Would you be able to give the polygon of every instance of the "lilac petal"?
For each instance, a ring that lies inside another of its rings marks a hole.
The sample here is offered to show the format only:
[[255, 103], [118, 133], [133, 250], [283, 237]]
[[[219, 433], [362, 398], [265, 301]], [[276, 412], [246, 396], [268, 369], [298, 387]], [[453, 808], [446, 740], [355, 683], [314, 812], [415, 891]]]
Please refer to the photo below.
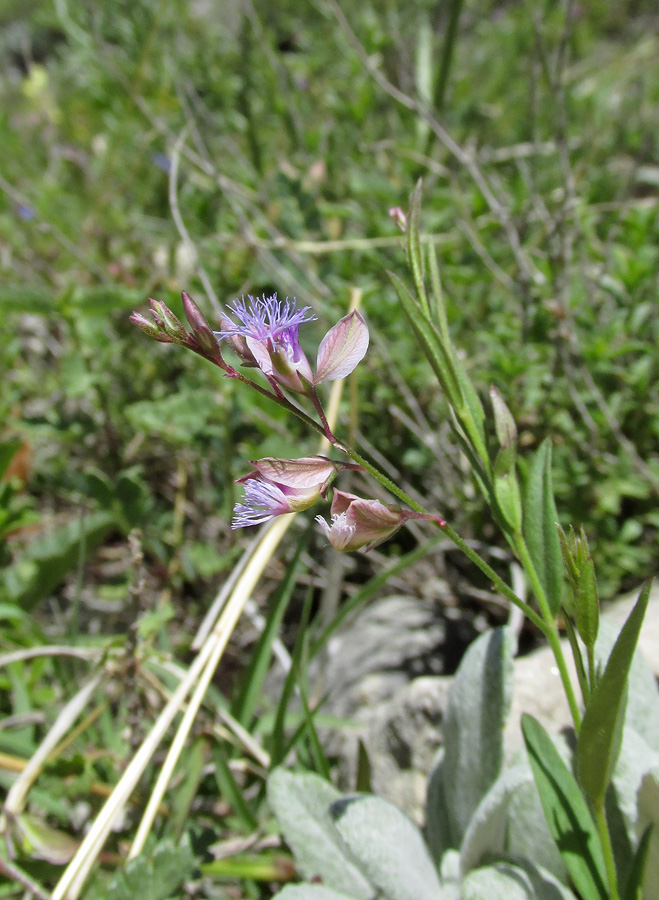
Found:
[[359, 312], [354, 311], [342, 319], [328, 331], [319, 346], [314, 384], [337, 380], [350, 374], [365, 355], [369, 344], [369, 335], [368, 328], [364, 319]]
[[252, 463], [261, 476], [280, 485], [284, 485], [298, 490], [322, 488], [330, 477], [336, 472], [337, 465], [326, 457], [316, 455], [316, 457], [293, 459], [263, 458]]
[[245, 491], [244, 502], [236, 504], [234, 508], [234, 517], [232, 523], [232, 529], [240, 528], [264, 523], [275, 517], [291, 511], [289, 500], [277, 485], [257, 479], [249, 479], [244, 483]]

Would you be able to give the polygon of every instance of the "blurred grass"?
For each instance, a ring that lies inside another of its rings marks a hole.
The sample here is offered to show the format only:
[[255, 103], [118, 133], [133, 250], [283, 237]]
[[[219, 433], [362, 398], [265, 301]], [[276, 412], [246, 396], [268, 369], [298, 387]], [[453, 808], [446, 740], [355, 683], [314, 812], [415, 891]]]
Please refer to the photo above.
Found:
[[[189, 290], [211, 317], [236, 295], [277, 290], [314, 306], [320, 321], [308, 329], [309, 348], [344, 310], [351, 286], [361, 287], [374, 345], [358, 374], [358, 432], [396, 467], [399, 476], [466, 536], [495, 542], [496, 534], [464, 476], [458, 452], [446, 435], [445, 408], [411, 339], [383, 270], [404, 268], [403, 244], [387, 209], [406, 205], [415, 179], [424, 177], [423, 226], [436, 243], [452, 331], [483, 390], [493, 382], [519, 421], [522, 444], [531, 449], [552, 435], [558, 508], [563, 523], [586, 524], [606, 597], [656, 572], [659, 414], [656, 295], [659, 234], [659, 84], [657, 14], [651, 2], [462, 4], [449, 68], [443, 67], [446, 29], [455, 26], [457, 2], [344, 4], [348, 32], [331, 2], [193, 2], [161, 0], [20, 4], [11, 0], [0, 14], [0, 441], [20, 441], [24, 464], [0, 499], [16, 527], [0, 533], [0, 651], [58, 639], [95, 641], [97, 632], [121, 636], [142, 616], [123, 674], [140, 668], [139, 653], [186, 653], [206, 603], [231, 570], [244, 537], [229, 530], [234, 480], [254, 457], [309, 452], [315, 441], [258, 397], [247, 395], [192, 356], [148, 341], [126, 319], [151, 294], [177, 307], [180, 289]], [[106, 750], [69, 783], [70, 794], [92, 779], [111, 781], [155, 704], [143, 682], [93, 726], [89, 742]], [[83, 665], [68, 658], [45, 658], [0, 670], [3, 714], [20, 714], [60, 703]], [[484, 178], [506, 216], [491, 207], [470, 172], [420, 115], [388, 93], [381, 79], [413, 101], [442, 97], [441, 122]], [[403, 533], [373, 560], [360, 561], [352, 576], [367, 597], [369, 580], [417, 546], [413, 535]], [[30, 756], [40, 731], [36, 724], [0, 731], [0, 750]], [[226, 672], [229, 688], [239, 685], [254, 638], [247, 630]], [[290, 647], [305, 588], [297, 585], [283, 635]], [[313, 721], [304, 720], [307, 759], [318, 757]], [[71, 810], [45, 800], [47, 812], [69, 828]], [[283, 753], [285, 706], [278, 709], [275, 747]], [[202, 815], [195, 852], [212, 840]], [[270, 574], [263, 597], [282, 579], [285, 563]], [[217, 789], [202, 777], [199, 789], [209, 804]], [[312, 562], [311, 585], [323, 583], [322, 562]], [[52, 776], [41, 796], [62, 790], [62, 778]], [[355, 36], [382, 82], [367, 73]], [[323, 540], [311, 537], [310, 558], [318, 561]]]

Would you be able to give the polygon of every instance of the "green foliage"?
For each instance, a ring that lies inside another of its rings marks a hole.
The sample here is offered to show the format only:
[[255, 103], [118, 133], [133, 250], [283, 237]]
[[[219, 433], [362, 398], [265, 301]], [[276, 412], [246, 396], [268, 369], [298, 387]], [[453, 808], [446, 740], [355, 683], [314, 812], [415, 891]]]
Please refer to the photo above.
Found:
[[[244, 544], [228, 527], [236, 479], [256, 456], [312, 453], [308, 436], [260, 398], [238, 391], [208, 364], [152, 343], [128, 325], [127, 316], [151, 294], [180, 311], [178, 293], [186, 286], [216, 324], [221, 304], [242, 292], [278, 291], [315, 305], [318, 333], [345, 311], [351, 287], [363, 289], [365, 314], [380, 340], [360, 373], [359, 431], [467, 537], [495, 543], [487, 501], [509, 532], [520, 529], [516, 461], [503, 454], [488, 474], [484, 451], [492, 440], [474, 384], [498, 383], [519, 428], [519, 470], [527, 475], [526, 534], [554, 612], [560, 599], [551, 477], [561, 515], [594, 535], [592, 562], [578, 567], [576, 629], [590, 649], [596, 637], [596, 591], [606, 599], [656, 569], [659, 407], [656, 295], [659, 227], [655, 203], [659, 92], [647, 4], [585, 4], [566, 28], [561, 4], [400, 3], [341, 6], [378, 75], [430, 104], [468, 157], [459, 160], [421, 117], [382, 90], [325, 4], [224, 4], [222, 17], [183, 0], [146, 0], [128, 10], [122, 0], [100, 3], [10, 3], [0, 14], [2, 177], [0, 181], [0, 477], [20, 447], [32, 454], [26, 477], [0, 482], [0, 652], [27, 651], [65, 640], [82, 651], [95, 650], [125, 688], [110, 691], [62, 759], [85, 758], [77, 770], [48, 766], [31, 795], [40, 817], [78, 838], [153, 716], [154, 696], [174, 690], [176, 675], [162, 663], [185, 657], [206, 604], [228, 577]], [[336, 618], [313, 631], [318, 591], [306, 593], [291, 558], [295, 536], [283, 550], [289, 573], [271, 602], [260, 640], [245, 626], [226, 678], [203, 719], [210, 728], [216, 704], [226, 703], [280, 763], [293, 747], [310, 766], [327, 767], [305, 681], [305, 664], [347, 615], [433, 548], [402, 539], [348, 572], [349, 585]], [[262, 824], [262, 769], [238, 762], [223, 735], [212, 778], [199, 743], [172, 804], [171, 833], [182, 834], [188, 816], [195, 824], [195, 858], [204, 858], [210, 841]], [[20, 660], [0, 672], [1, 749], [17, 769], [30, 757], [88, 661], [51, 657]], [[515, 786], [502, 782], [499, 724], [506, 698], [496, 695], [492, 742], [449, 846], [468, 846], [481, 866], [489, 849], [506, 854], [531, 828], [528, 770]], [[651, 681], [635, 682], [633, 663], [627, 719], [650, 746], [656, 746], [656, 692]], [[485, 880], [542, 896], [554, 861], [542, 859], [542, 873], [493, 866]], [[294, 663], [276, 702], [261, 688], [279, 627]], [[405, 243], [385, 214], [389, 206], [404, 205], [421, 174], [425, 184], [423, 215], [416, 189]], [[177, 165], [176, 206], [190, 239], [184, 239], [173, 218], [169, 181], [177, 136], [185, 132]], [[437, 394], [433, 370], [463, 416], [456, 434], [446, 439], [447, 399]], [[482, 838], [500, 818], [516, 837], [503, 847]], [[408, 255], [420, 305], [397, 280]], [[282, 896], [321, 897], [328, 887], [286, 887]], [[121, 852], [135, 819], [128, 815], [110, 853]], [[465, 478], [461, 452], [468, 453], [482, 497]], [[158, 883], [151, 861], [126, 870]], [[468, 781], [451, 752], [441, 765]], [[215, 817], [219, 785], [232, 807]], [[659, 884], [652, 839], [647, 877]], [[418, 433], [440, 435], [439, 443], [418, 446]], [[124, 873], [117, 876], [117, 899], [127, 891]], [[464, 882], [478, 895], [480, 875]], [[0, 768], [6, 788], [16, 771]], [[615, 757], [608, 735], [607, 774]], [[255, 875], [244, 893], [258, 896]], [[525, 472], [524, 454], [537, 454]]]
[[522, 728], [538, 791], [552, 836], [562, 855], [571, 877], [580, 894], [587, 900], [605, 900], [609, 896], [603, 858], [595, 824], [576, 780], [564, 763], [546, 732], [538, 722], [526, 714], [522, 720]]
[[563, 570], [560, 545], [556, 527], [558, 518], [552, 485], [552, 463], [551, 442], [547, 439], [538, 450], [530, 464], [526, 482], [524, 505], [524, 536], [534, 565], [547, 599], [551, 613], [555, 616], [560, 608], [562, 590]]
[[180, 887], [186, 879], [192, 875], [194, 868], [194, 857], [188, 840], [185, 839], [176, 845], [169, 841], [164, 841], [157, 845], [151, 853], [142, 855], [129, 862], [123, 871], [118, 871], [111, 877], [98, 877], [85, 896], [86, 900], [163, 900], [177, 896]]
[[589, 799], [598, 804], [603, 803], [620, 747], [628, 688], [629, 673], [649, 599], [651, 584], [647, 583], [642, 590], [637, 602], [620, 632], [603, 673], [597, 683], [586, 709], [580, 732], [577, 752], [581, 785]]

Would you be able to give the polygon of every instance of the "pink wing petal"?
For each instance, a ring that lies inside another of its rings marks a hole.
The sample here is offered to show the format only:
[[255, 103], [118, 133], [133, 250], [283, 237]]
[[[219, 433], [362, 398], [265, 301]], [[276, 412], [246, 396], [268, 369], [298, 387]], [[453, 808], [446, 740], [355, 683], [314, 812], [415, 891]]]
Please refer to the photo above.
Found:
[[263, 342], [249, 336], [245, 338], [247, 347], [253, 356], [258, 366], [265, 375], [273, 375], [273, 365], [269, 354]]
[[364, 319], [359, 312], [354, 311], [342, 319], [328, 331], [319, 346], [314, 384], [337, 380], [350, 374], [365, 355], [369, 344], [369, 335], [368, 328]]
[[271, 481], [297, 489], [319, 488], [336, 472], [336, 464], [325, 457], [317, 456], [316, 457], [293, 459], [263, 458], [252, 463], [261, 475]]

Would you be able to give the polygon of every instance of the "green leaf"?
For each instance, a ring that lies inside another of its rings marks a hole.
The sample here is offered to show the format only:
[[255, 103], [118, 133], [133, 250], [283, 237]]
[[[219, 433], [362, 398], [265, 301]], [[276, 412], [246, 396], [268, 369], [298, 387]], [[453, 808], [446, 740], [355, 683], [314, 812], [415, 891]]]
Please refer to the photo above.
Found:
[[86, 560], [102, 542], [115, 524], [114, 516], [110, 512], [101, 511], [83, 516], [61, 527], [51, 535], [32, 542], [16, 563], [6, 569], [3, 577], [8, 598], [17, 603], [24, 609], [30, 610], [54, 591], [70, 572]]
[[433, 243], [429, 242], [427, 246], [428, 264], [432, 289], [431, 319], [435, 320], [440, 338], [444, 345], [450, 345], [450, 337], [445, 303], [442, 288], [439, 268], [436, 251]]
[[420, 213], [422, 186], [422, 179], [419, 179], [410, 199], [410, 207], [407, 222], [407, 239], [408, 258], [420, 305], [425, 315], [429, 317], [429, 307], [425, 289], [423, 271], [423, 261], [420, 240]]
[[79, 842], [66, 833], [47, 824], [36, 816], [28, 813], [23, 813], [15, 818], [14, 822], [22, 838], [24, 851], [37, 859], [45, 860], [54, 865], [64, 865], [70, 861], [78, 848]]
[[[629, 687], [625, 717], [625, 728], [631, 726], [647, 743], [655, 752], [659, 753], [659, 691], [656, 678], [651, 668], [645, 661], [641, 652], [638, 649], [633, 658], [629, 674]], [[595, 650], [595, 658], [599, 667], [603, 670], [618, 637], [619, 629], [610, 622], [605, 619], [600, 622], [599, 634]]]
[[461, 389], [459, 378], [451, 354], [447, 352], [439, 336], [431, 322], [425, 318], [414, 299], [400, 279], [394, 273], [388, 272], [404, 312], [414, 332], [416, 338], [424, 352], [437, 378], [449, 401], [456, 409], [460, 410], [464, 408], [465, 404]]
[[585, 900], [609, 900], [603, 856], [595, 825], [585, 800], [574, 777], [563, 761], [546, 731], [533, 717], [526, 714], [522, 718], [522, 730], [534, 777], [549, 829], [556, 843], [577, 890]]
[[164, 900], [176, 896], [178, 890], [185, 880], [190, 877], [194, 869], [195, 860], [187, 838], [177, 845], [168, 840], [161, 842], [151, 854], [143, 854], [127, 863], [124, 869], [116, 872], [109, 878], [101, 876], [97, 878], [85, 896], [85, 900]]
[[320, 879], [328, 888], [335, 889], [359, 900], [372, 900], [376, 891], [348, 854], [333, 825], [328, 812], [330, 804], [341, 798], [341, 794], [325, 780], [312, 773], [300, 774], [291, 773], [282, 768], [276, 768], [269, 776], [267, 786], [268, 801], [277, 819], [284, 837], [294, 854], [297, 867], [302, 876], [311, 879]]
[[631, 868], [624, 889], [621, 900], [643, 900], [643, 884], [645, 876], [645, 872], [651, 844], [651, 839], [654, 826], [650, 825], [644, 831], [634, 856]]
[[431, 854], [437, 864], [448, 853], [455, 853], [454, 848], [458, 846], [458, 842], [452, 839], [451, 824], [444, 792], [444, 777], [443, 772], [444, 750], [442, 746], [438, 751], [432, 764], [427, 783], [426, 796], [426, 837]]
[[475, 810], [500, 773], [503, 760], [503, 730], [512, 698], [513, 658], [515, 643], [514, 634], [508, 628], [498, 628], [485, 633], [469, 647], [460, 664], [451, 687], [448, 706], [443, 726], [444, 738], [444, 757], [441, 767], [441, 794], [446, 807], [450, 846], [459, 847]]
[[595, 569], [592, 559], [587, 559], [578, 577], [576, 596], [576, 625], [578, 632], [586, 647], [592, 649], [595, 644], [599, 628], [599, 602]]
[[556, 616], [560, 608], [563, 570], [561, 549], [556, 526], [558, 519], [552, 487], [551, 464], [551, 441], [546, 439], [536, 453], [531, 463], [528, 475], [524, 500], [524, 537], [539, 579], [545, 592], [551, 613]]
[[651, 585], [649, 581], [641, 591], [639, 598], [623, 627], [612, 650], [605, 670], [589, 700], [580, 730], [577, 749], [578, 770], [583, 789], [591, 800], [599, 802], [603, 800], [619, 752], [629, 672], [648, 603]]
[[372, 792], [371, 779], [371, 766], [367, 751], [363, 742], [360, 737], [358, 741], [357, 762], [355, 784], [355, 791], [362, 793], [368, 793]]
[[650, 845], [645, 863], [644, 892], [644, 900], [658, 900], [659, 896], [659, 769], [655, 769], [644, 776], [638, 796], [639, 829], [644, 832], [650, 825], [654, 826], [650, 834], [649, 841]]
[[515, 465], [515, 452], [513, 447], [509, 447], [500, 450], [496, 458], [494, 468], [494, 494], [502, 516], [514, 533], [520, 533], [522, 526], [522, 503]]
[[11, 438], [0, 442], [0, 479], [4, 476], [13, 458], [24, 442], [19, 438]]
[[215, 776], [220, 796], [227, 800], [237, 814], [246, 830], [251, 831], [255, 830], [258, 824], [256, 818], [244, 797], [243, 792], [237, 783], [229, 765], [226, 755], [227, 744], [214, 739], [211, 748], [211, 754], [215, 769]]
[[261, 690], [271, 661], [273, 644], [280, 632], [280, 626], [294, 590], [299, 572], [299, 563], [301, 554], [307, 545], [307, 539], [298, 542], [294, 556], [287, 568], [286, 575], [277, 590], [275, 598], [269, 607], [266, 623], [243, 675], [240, 690], [232, 706], [232, 713], [241, 724], [248, 727], [259, 699], [262, 695]]
[[437, 900], [440, 894], [440, 884], [435, 867], [419, 830], [406, 816], [391, 803], [375, 796], [362, 794], [344, 798], [333, 803], [330, 808], [330, 815], [339, 834], [359, 866], [385, 897], [401, 900]]

